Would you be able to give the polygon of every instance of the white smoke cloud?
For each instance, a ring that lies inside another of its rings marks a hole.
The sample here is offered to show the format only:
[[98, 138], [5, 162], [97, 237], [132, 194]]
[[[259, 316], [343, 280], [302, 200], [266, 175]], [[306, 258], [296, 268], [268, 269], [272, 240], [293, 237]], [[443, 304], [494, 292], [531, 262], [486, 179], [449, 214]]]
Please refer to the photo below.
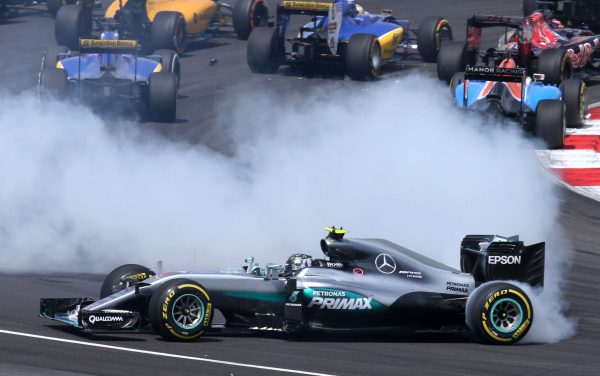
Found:
[[333, 82], [296, 94], [242, 94], [234, 111], [224, 111], [219, 123], [232, 138], [235, 154], [229, 158], [201, 146], [189, 146], [141, 136], [134, 124], [107, 125], [85, 108], [62, 102], [37, 103], [30, 95], [1, 96], [0, 136], [0, 250], [2, 271], [82, 271], [105, 272], [121, 263], [132, 262], [151, 265], [155, 260], [164, 260], [166, 269], [191, 269], [196, 249], [196, 270], [239, 265], [245, 256], [254, 255], [262, 262], [281, 262], [290, 254], [299, 250], [319, 256], [318, 241], [325, 225], [344, 225], [357, 237], [384, 237], [457, 268], [461, 237], [468, 233], [520, 234], [526, 243], [548, 241], [546, 285], [553, 313], [560, 300], [561, 264], [569, 259], [569, 248], [558, 231], [559, 200], [556, 188], [541, 173], [530, 142], [515, 125], [507, 126], [453, 109], [446, 88], [428, 78], [416, 76], [358, 86], [353, 83]]

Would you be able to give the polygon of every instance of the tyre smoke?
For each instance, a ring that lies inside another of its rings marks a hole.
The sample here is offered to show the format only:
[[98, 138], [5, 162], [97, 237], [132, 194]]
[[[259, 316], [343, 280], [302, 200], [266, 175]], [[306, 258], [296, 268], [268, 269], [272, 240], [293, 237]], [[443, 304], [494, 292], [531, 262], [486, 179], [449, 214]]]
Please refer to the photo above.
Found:
[[[563, 264], [570, 259], [570, 248], [558, 230], [559, 192], [543, 175], [533, 152], [534, 144], [514, 125], [457, 111], [450, 102], [446, 87], [426, 77], [415, 76], [358, 86], [347, 82], [330, 82], [296, 94], [269, 92], [261, 96], [241, 92], [235, 109], [223, 111], [219, 122], [234, 144], [233, 156], [223, 156], [205, 147], [172, 143], [158, 137], [142, 136], [135, 124], [108, 125], [85, 108], [57, 101], [38, 103], [30, 94], [0, 97], [0, 121], [0, 175], [0, 251], [2, 272], [84, 271], [105, 273], [119, 264], [132, 262], [150, 265], [162, 259], [166, 270], [201, 270], [240, 266], [244, 257], [254, 255], [261, 262], [282, 262], [291, 254], [300, 251], [321, 257], [318, 243], [324, 226], [341, 225], [351, 230], [350, 237], [383, 237], [457, 268], [461, 237], [473, 233], [519, 234], [527, 244], [547, 240], [546, 288], [535, 304], [549, 310], [546, 321], [539, 311], [529, 336], [536, 341], [555, 341], [571, 334], [574, 325], [563, 317], [560, 308]], [[545, 336], [550, 321], [553, 329], [559, 336]], [[558, 316], [566, 329], [556, 331]]]

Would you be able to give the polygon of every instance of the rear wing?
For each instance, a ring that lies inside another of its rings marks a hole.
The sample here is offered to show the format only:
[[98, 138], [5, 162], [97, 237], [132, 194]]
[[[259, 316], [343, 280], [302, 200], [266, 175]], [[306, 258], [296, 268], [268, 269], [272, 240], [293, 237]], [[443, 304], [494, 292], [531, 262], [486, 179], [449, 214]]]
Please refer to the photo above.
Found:
[[467, 66], [465, 70], [465, 80], [493, 81], [500, 82], [510, 82], [523, 83], [526, 78], [527, 71], [526, 68], [504, 68], [498, 67], [476, 66]]
[[543, 286], [544, 280], [545, 252], [545, 242], [525, 246], [523, 242], [518, 240], [518, 237], [505, 238], [494, 235], [466, 235], [461, 244], [461, 271], [472, 274], [477, 284], [497, 280], [514, 280], [527, 283], [533, 286]]
[[467, 20], [467, 26], [479, 28], [500, 27], [505, 27], [518, 29], [520, 28], [524, 18], [517, 16], [498, 16], [492, 15], [475, 14], [471, 18]]
[[277, 13], [280, 14], [299, 14], [317, 16], [327, 16], [330, 8], [332, 7], [332, 3], [328, 2], [299, 1], [292, 0], [285, 0], [278, 6]]
[[[81, 54], [88, 54], [98, 53], [111, 54], [133, 54], [135, 59], [134, 68], [134, 82], [137, 82], [137, 62], [138, 42], [135, 40], [109, 40], [86, 38], [79, 38], [79, 45], [78, 74], [78, 80], [81, 80]], [[105, 69], [103, 66], [101, 69]]]
[[498, 27], [503, 27], [506, 29], [521, 29], [521, 25], [523, 21], [523, 17], [511, 16], [498, 16], [490, 15], [476, 14], [467, 20], [467, 46], [468, 50], [476, 50], [480, 48], [481, 37], [483, 28]]

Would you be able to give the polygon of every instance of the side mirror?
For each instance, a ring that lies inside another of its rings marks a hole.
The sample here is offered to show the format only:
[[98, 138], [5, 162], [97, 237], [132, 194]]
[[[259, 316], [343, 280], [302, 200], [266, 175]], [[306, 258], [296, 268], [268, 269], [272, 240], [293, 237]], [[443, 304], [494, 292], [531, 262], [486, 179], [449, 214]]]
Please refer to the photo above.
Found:
[[276, 264], [270, 263], [266, 265], [267, 271], [265, 278], [267, 280], [274, 280], [278, 279], [278, 275], [279, 273], [283, 268], [281, 264]]
[[542, 83], [545, 79], [545, 75], [540, 73], [534, 73], [533, 75], [533, 79], [535, 83]]

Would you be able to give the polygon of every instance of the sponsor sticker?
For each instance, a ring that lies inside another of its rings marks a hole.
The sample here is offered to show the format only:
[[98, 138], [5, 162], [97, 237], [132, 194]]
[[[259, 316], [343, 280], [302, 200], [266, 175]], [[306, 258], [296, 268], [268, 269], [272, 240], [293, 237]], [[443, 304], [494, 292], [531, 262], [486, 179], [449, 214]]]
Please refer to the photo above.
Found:
[[376, 257], [375, 261], [375, 265], [378, 271], [384, 274], [391, 274], [395, 272], [396, 268], [396, 263], [394, 259], [389, 255], [385, 253], [381, 253]]
[[493, 265], [497, 264], [506, 265], [520, 265], [521, 263], [521, 256], [519, 255], [492, 255], [488, 256], [488, 264]]
[[97, 322], [123, 322], [123, 317], [119, 316], [107, 316], [101, 315], [103, 316], [95, 315], [90, 315], [88, 318], [88, 322], [93, 325]]
[[418, 279], [422, 279], [423, 277], [421, 272], [411, 271], [402, 271], [402, 270], [398, 273], [402, 276], [408, 278]]
[[360, 268], [357, 267], [353, 269], [353, 274], [358, 276], [362, 276], [364, 275], [364, 271]]
[[470, 285], [467, 283], [447, 282], [447, 284], [446, 291], [462, 293], [468, 293], [468, 292]]

